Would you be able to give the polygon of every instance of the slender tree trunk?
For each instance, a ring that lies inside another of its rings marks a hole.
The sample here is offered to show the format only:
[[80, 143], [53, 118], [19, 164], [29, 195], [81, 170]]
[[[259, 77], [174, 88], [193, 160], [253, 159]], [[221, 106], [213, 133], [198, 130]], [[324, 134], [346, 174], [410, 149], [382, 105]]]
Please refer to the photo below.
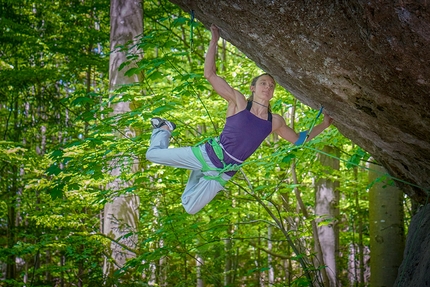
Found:
[[65, 274], [64, 270], [65, 262], [65, 256], [62, 254], [61, 253], [60, 260], [60, 265], [61, 269], [60, 278], [60, 287], [64, 287], [65, 285]]
[[[16, 167], [12, 167], [13, 174], [12, 181], [9, 192], [7, 193], [9, 197], [8, 200], [9, 206], [8, 206], [7, 229], [7, 246], [8, 250], [12, 250], [14, 245], [16, 244], [16, 236], [15, 234], [16, 230], [16, 226], [15, 222], [16, 214], [15, 206], [17, 185], [16, 183], [17, 169]], [[6, 264], [6, 280], [14, 280], [16, 277], [16, 256], [12, 253], [8, 256], [8, 260]]]
[[[370, 247], [371, 251], [370, 270], [371, 270], [370, 283], [371, 287], [393, 286], [397, 276], [398, 271], [403, 259], [403, 253], [405, 245], [404, 224], [403, 199], [403, 191], [385, 181], [375, 183], [369, 191], [369, 211], [370, 233]], [[383, 174], [384, 174], [386, 169], [373, 163], [370, 167], [369, 178], [369, 182], [373, 182]]]
[[[293, 257], [289, 257], [291, 258], [288, 261], [288, 281], [289, 285], [287, 286], [291, 286], [292, 283], [294, 279], [295, 274], [294, 269], [295, 264], [296, 264], [295, 260], [291, 259]], [[289, 251], [288, 254], [293, 255], [294, 253], [294, 252], [291, 246], [288, 247]]]
[[183, 277], [184, 281], [187, 281], [189, 272], [188, 267], [187, 261], [187, 257], [185, 255], [183, 258], [184, 265], [183, 263], [184, 268], [184, 272]]
[[[318, 261], [314, 262], [315, 268], [318, 268], [324, 261], [323, 257], [323, 253], [320, 242], [316, 220], [312, 219], [311, 222], [315, 249], [317, 260]], [[294, 189], [295, 194], [298, 204], [299, 208], [302, 212], [305, 218], [309, 219], [310, 216], [303, 201], [301, 196], [300, 191], [296, 186]], [[324, 287], [329, 285], [329, 280], [327, 274], [326, 268], [322, 268], [320, 273]], [[293, 183], [297, 186], [298, 185], [298, 181], [295, 168], [295, 159], [293, 159], [292, 170]]]
[[[275, 272], [273, 267], [273, 263], [272, 256], [270, 253], [266, 256], [268, 256], [268, 269], [269, 267], [268, 274], [268, 280], [269, 286], [272, 286], [274, 284], [275, 280]], [[270, 252], [272, 252], [272, 226], [270, 225], [268, 225], [268, 245], [267, 247]]]
[[[318, 181], [316, 185], [316, 204], [315, 211], [317, 218], [318, 227], [317, 229], [319, 241], [321, 247], [323, 258], [322, 262], [326, 267], [326, 271], [329, 281], [329, 286], [333, 287], [338, 285], [337, 281], [337, 265], [336, 258], [338, 258], [339, 248], [339, 230], [337, 222], [339, 215], [339, 202], [338, 181], [331, 179], [330, 174], [334, 170], [339, 170], [339, 161], [323, 154], [320, 154], [320, 159], [322, 166], [327, 168], [325, 172], [328, 176], [322, 176]], [[338, 155], [338, 152], [333, 147], [325, 146], [323, 150], [325, 153]]]
[[[360, 196], [359, 191], [360, 190], [356, 189], [355, 200], [355, 204], [357, 209], [358, 233], [358, 252], [359, 264], [358, 268], [359, 272], [359, 286], [364, 286], [365, 284], [365, 275], [366, 271], [365, 260], [364, 261], [365, 254], [363, 238], [363, 231], [364, 233], [363, 226], [363, 216], [360, 205]], [[358, 172], [356, 168], [355, 170], [356, 173]], [[358, 176], [356, 175], [357, 180]]]
[[[7, 208], [7, 223], [6, 238], [7, 246], [8, 250], [12, 250], [16, 243], [16, 230], [17, 226], [16, 217], [16, 210], [18, 190], [19, 168], [15, 164], [10, 167], [4, 167], [5, 173], [6, 183], [5, 187], [7, 196], [6, 200]], [[17, 272], [16, 262], [16, 258], [15, 254], [11, 253], [7, 256], [6, 269], [6, 279], [13, 280], [16, 278]], [[20, 129], [19, 128], [18, 100], [15, 100], [13, 104], [13, 122], [15, 134], [10, 137], [16, 142], [20, 141], [18, 133]]]
[[45, 253], [45, 262], [46, 266], [48, 266], [47, 270], [45, 272], [45, 278], [46, 282], [52, 282], [53, 277], [50, 271], [50, 269], [49, 267], [52, 263], [51, 251], [49, 250], [48, 249]]
[[[232, 282], [232, 241], [229, 237], [224, 241], [225, 243], [225, 258], [224, 281], [224, 286], [228, 286], [233, 283]], [[232, 236], [233, 226], [229, 226], [227, 232], [228, 236]]]
[[[302, 211], [303, 215], [308, 220], [310, 217], [309, 213], [302, 199], [300, 189], [297, 187], [299, 183], [296, 171], [296, 160], [293, 158], [291, 168], [292, 181], [295, 186], [294, 188], [294, 192], [297, 202], [297, 210], [298, 212]], [[314, 263], [315, 267], [317, 268], [323, 260], [322, 252], [318, 237], [317, 226], [316, 222], [313, 218], [311, 221], [312, 231], [317, 259]], [[319, 270], [322, 272], [315, 277], [321, 276], [322, 281], [323, 286], [328, 286], [328, 279], [327, 274], [324, 268]], [[295, 100], [292, 109], [290, 122], [290, 126], [294, 129], [295, 115], [295, 108], [297, 104], [297, 100]]]
[[196, 262], [196, 266], [197, 272], [196, 270], [197, 278], [197, 282], [196, 287], [204, 287], [205, 285], [204, 279], [202, 277], [202, 268], [201, 268], [204, 263], [203, 258], [202, 256], [198, 255], [197, 254]]
[[[264, 278], [265, 272], [262, 272], [261, 270], [263, 266], [263, 262], [261, 249], [259, 248], [257, 249], [258, 255], [258, 276], [260, 284], [259, 286], [264, 287], [265, 285], [266, 287]], [[260, 228], [259, 229], [259, 235], [258, 242], [258, 246], [261, 246], [262, 244], [262, 239], [261, 241], [262, 236], [262, 232]]]
[[[139, 82], [140, 78], [138, 76], [128, 77], [123, 74], [130, 68], [130, 65], [119, 71], [119, 67], [127, 60], [125, 52], [118, 49], [119, 45], [127, 46], [135, 42], [137, 36], [143, 34], [143, 6], [140, 0], [133, 1], [123, 0], [111, 0], [111, 33], [110, 38], [111, 44], [110, 67], [109, 79], [110, 83], [110, 89], [112, 90], [124, 84]], [[136, 236], [131, 236], [124, 239], [123, 235], [136, 230], [139, 216], [138, 214], [139, 198], [134, 195], [122, 195], [115, 198], [112, 203], [106, 204], [104, 212], [104, 217], [103, 232], [109, 236], [130, 248], [126, 249], [113, 242], [111, 245], [112, 253], [112, 257], [116, 263], [112, 264], [105, 260], [104, 273], [107, 275], [111, 274], [116, 268], [124, 266], [126, 260], [135, 256], [131, 251], [137, 242]], [[119, 181], [120, 169], [124, 166], [132, 166], [132, 170], [136, 169], [137, 163], [130, 158], [126, 159], [118, 157], [111, 165], [116, 167], [110, 173], [118, 179], [111, 183], [108, 187], [113, 190], [118, 190], [132, 184]], [[131, 111], [131, 102], [123, 102], [114, 105], [112, 116]], [[134, 130], [128, 130], [121, 133], [132, 137], [134, 134]], [[139, 51], [133, 51], [135, 54]]]

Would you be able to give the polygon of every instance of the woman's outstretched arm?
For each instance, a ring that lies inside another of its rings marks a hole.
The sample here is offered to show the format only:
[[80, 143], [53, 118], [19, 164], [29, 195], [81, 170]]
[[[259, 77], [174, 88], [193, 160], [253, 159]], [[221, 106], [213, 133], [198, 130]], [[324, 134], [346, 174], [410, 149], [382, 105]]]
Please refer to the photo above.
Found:
[[245, 97], [238, 91], [232, 88], [224, 79], [217, 75], [216, 68], [215, 60], [217, 49], [217, 44], [220, 37], [219, 31], [218, 27], [212, 24], [211, 29], [212, 37], [206, 54], [204, 68], [204, 75], [214, 89], [218, 94], [229, 102], [232, 102], [237, 105], [238, 101], [245, 101]]
[[[299, 140], [299, 134], [294, 131], [293, 129], [286, 125], [285, 121], [280, 115], [274, 114], [273, 117], [273, 131], [286, 140], [294, 144]], [[314, 138], [331, 125], [333, 120], [328, 114], [324, 113], [324, 118], [323, 122], [319, 124], [312, 128], [311, 132], [306, 136], [306, 142]]]

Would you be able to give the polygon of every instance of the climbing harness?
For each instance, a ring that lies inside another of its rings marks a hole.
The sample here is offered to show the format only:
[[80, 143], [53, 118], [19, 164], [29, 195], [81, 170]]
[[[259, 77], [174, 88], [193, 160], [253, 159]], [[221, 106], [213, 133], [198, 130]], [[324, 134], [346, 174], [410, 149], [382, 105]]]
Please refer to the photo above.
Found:
[[[222, 174], [226, 172], [233, 171], [238, 171], [240, 168], [243, 161], [238, 160], [226, 152], [223, 148], [222, 144], [220, 144], [217, 137], [215, 138], [209, 138], [208, 142], [212, 147], [216, 155], [223, 165], [223, 168], [216, 168], [210, 167], [204, 158], [200, 149], [200, 144], [195, 146], [191, 147], [193, 153], [202, 165], [202, 172], [211, 171], [215, 171], [219, 173], [213, 176], [205, 175], [204, 178], [210, 180], [214, 180], [218, 182], [223, 186], [228, 182], [222, 178]], [[240, 164], [226, 164], [224, 160], [224, 155], [223, 151], [230, 157], [236, 161], [240, 162]]]

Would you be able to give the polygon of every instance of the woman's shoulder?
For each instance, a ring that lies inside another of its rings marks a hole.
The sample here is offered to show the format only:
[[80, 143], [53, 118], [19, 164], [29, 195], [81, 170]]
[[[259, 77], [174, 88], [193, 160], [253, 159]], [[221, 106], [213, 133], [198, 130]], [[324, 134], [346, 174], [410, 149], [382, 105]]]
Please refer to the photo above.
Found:
[[272, 130], [276, 130], [280, 128], [281, 126], [286, 125], [286, 123], [284, 119], [281, 115], [277, 114], [272, 114]]
[[278, 114], [272, 113], [272, 118], [274, 121], [278, 121], [282, 122], [286, 123], [285, 122], [284, 118], [280, 115]]

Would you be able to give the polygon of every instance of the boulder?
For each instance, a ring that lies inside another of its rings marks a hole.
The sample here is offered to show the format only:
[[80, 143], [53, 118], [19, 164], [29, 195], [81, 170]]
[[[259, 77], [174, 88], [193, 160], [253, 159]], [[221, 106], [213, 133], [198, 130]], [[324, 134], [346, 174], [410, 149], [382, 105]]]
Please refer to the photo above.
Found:
[[412, 219], [409, 229], [409, 233], [406, 244], [403, 261], [399, 269], [397, 279], [394, 286], [405, 287], [426, 287], [430, 286], [430, 277], [429, 273], [430, 269], [430, 232], [429, 234], [430, 226], [430, 205], [428, 204], [423, 207]]

